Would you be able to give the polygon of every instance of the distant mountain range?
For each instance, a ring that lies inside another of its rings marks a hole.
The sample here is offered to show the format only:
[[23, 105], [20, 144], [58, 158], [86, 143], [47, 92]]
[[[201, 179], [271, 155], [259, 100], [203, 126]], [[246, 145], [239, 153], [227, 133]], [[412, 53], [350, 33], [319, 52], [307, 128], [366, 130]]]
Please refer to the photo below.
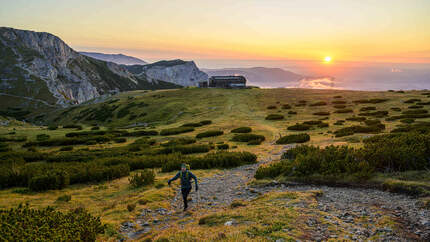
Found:
[[264, 87], [288, 87], [296, 84], [305, 77], [299, 74], [281, 69], [279, 68], [251, 67], [253, 68], [236, 68], [214, 69], [201, 69], [205, 72], [210, 76], [219, 75], [240, 75], [244, 76], [248, 80], [247, 85], [250, 85]]
[[138, 58], [121, 54], [108, 54], [93, 52], [78, 52], [81, 54], [91, 57], [95, 59], [102, 60], [107, 62], [111, 62], [122, 65], [143, 65], [148, 64], [148, 63]]

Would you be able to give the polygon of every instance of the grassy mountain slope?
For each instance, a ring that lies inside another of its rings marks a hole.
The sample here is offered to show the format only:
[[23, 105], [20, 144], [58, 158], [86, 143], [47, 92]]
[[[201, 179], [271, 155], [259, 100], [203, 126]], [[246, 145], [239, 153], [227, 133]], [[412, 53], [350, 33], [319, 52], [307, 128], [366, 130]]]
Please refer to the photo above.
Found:
[[[196, 202], [194, 192], [190, 213], [181, 213], [172, 205], [178, 186], [168, 187], [165, 182], [176, 173], [158, 166], [154, 168], [152, 164], [189, 161], [189, 157], [199, 158], [220, 152], [220, 145], [228, 145], [228, 150], [233, 152], [246, 151], [256, 154], [261, 168], [276, 161], [282, 153], [297, 144], [275, 144], [280, 136], [308, 133], [311, 139], [306, 144], [322, 146], [345, 144], [351, 147], [363, 147], [362, 141], [375, 133], [357, 133], [337, 138], [335, 132], [346, 127], [368, 125], [360, 119], [378, 120], [386, 126], [379, 134], [388, 133], [399, 127], [408, 127], [409, 118], [393, 119], [397, 116], [415, 110], [429, 111], [430, 94], [424, 91], [390, 92], [369, 92], [334, 90], [276, 89], [246, 89], [240, 90], [184, 88], [175, 90], [135, 91], [120, 93], [98, 103], [91, 102], [52, 112], [40, 118], [61, 126], [56, 129], [43, 126], [18, 125], [0, 126], [0, 135], [8, 146], [29, 161], [23, 164], [33, 168], [58, 164], [78, 170], [81, 166], [94, 165], [114, 166], [122, 163], [135, 165], [130, 175], [114, 179], [72, 184], [64, 189], [33, 192], [24, 187], [13, 187], [0, 190], [0, 208], [10, 208], [27, 201], [34, 208], [54, 206], [61, 211], [84, 207], [107, 224], [105, 234], [99, 236], [99, 240], [114, 240], [127, 235], [127, 231], [119, 232], [127, 221], [149, 221], [151, 230], [144, 230], [148, 226], [136, 224], [135, 231], [143, 230], [137, 237], [177, 240], [269, 241], [281, 238], [290, 239], [312, 240], [318, 237], [329, 240], [354, 235], [355, 228], [368, 228], [372, 235], [365, 238], [377, 240], [387, 238], [379, 229], [389, 228], [405, 236], [400, 238], [419, 239], [412, 233], [406, 232], [403, 219], [398, 219], [396, 210], [376, 205], [364, 216], [354, 209], [322, 210], [321, 201], [333, 204], [322, 191], [275, 191], [259, 195], [272, 180], [252, 180], [245, 184], [231, 183], [228, 190], [240, 185], [252, 188], [241, 192], [252, 195], [256, 199], [235, 201], [229, 206], [219, 209], [214, 208], [214, 204]], [[423, 170], [380, 174], [376, 172], [370, 182], [396, 189], [415, 189], [429, 195], [429, 173]], [[146, 159], [150, 161], [146, 165], [157, 170], [155, 183], [137, 188], [131, 186], [128, 179], [141, 171], [135, 166]], [[196, 169], [192, 168], [200, 180], [211, 179], [227, 185], [225, 178], [237, 174], [238, 170]], [[103, 131], [101, 142], [88, 142], [71, 145], [51, 145], [48, 141], [81, 140], [66, 135], [80, 133], [85, 141], [87, 133]], [[262, 135], [266, 139], [259, 145], [233, 140], [237, 134], [230, 131], [240, 127], [250, 127], [253, 131], [241, 135]], [[139, 136], [138, 132], [153, 130], [159, 131], [176, 127], [196, 125], [186, 133], [170, 135], [153, 135], [149, 138]], [[200, 186], [202, 194], [209, 194], [204, 201], [224, 203], [220, 199], [225, 187], [212, 187], [209, 181]], [[339, 192], [334, 188], [328, 191], [345, 205], [354, 200], [352, 195], [346, 200], [336, 195], [345, 194], [355, 189], [344, 189]], [[151, 209], [151, 214], [158, 213], [161, 207], [174, 213], [142, 218], [142, 212]], [[198, 134], [206, 134], [212, 131], [223, 131], [221, 135], [196, 139]], [[430, 121], [429, 116], [417, 116], [414, 124], [423, 124]], [[308, 131], [298, 131], [287, 129], [296, 125], [309, 127]], [[197, 154], [163, 154], [169, 152], [190, 152], [191, 148], [198, 150]], [[195, 143], [176, 146], [171, 144], [192, 139]], [[429, 198], [412, 200], [428, 207]], [[274, 120], [266, 119], [270, 115], [283, 115], [283, 119]], [[149, 127], [134, 127], [128, 125], [146, 122]], [[128, 136], [115, 137], [113, 133], [126, 131]], [[201, 120], [212, 120], [211, 124], [199, 126]], [[243, 168], [238, 179], [249, 172], [248, 168]], [[82, 125], [71, 128], [61, 127], [69, 124]], [[353, 217], [352, 223], [347, 215], [337, 216], [347, 212]], [[324, 226], [328, 230], [318, 231], [316, 226]], [[193, 164], [206, 164], [204, 158]], [[15, 137], [25, 137], [26, 141], [18, 141]], [[161, 230], [167, 217], [167, 229]], [[65, 196], [71, 196], [70, 201], [63, 201]], [[329, 126], [318, 126], [321, 121]], [[224, 224], [232, 220], [232, 226]], [[48, 142], [40, 141], [47, 136]], [[201, 151], [201, 147], [211, 148]], [[384, 194], [377, 192], [383, 199]]]

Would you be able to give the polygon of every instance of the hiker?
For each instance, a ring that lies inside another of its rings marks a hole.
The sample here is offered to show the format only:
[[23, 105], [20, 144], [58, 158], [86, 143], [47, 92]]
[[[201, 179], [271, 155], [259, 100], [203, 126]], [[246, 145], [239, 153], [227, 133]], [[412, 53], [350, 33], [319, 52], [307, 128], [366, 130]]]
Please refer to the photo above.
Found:
[[178, 172], [174, 177], [169, 180], [168, 179], [168, 184], [170, 187], [170, 183], [175, 180], [179, 178], [181, 179], [181, 189], [184, 205], [184, 210], [185, 212], [188, 207], [187, 200], [187, 197], [190, 192], [192, 188], [191, 181], [192, 177], [195, 181], [195, 188], [197, 192], [198, 190], [198, 185], [196, 176], [190, 171], [190, 166], [187, 164], [182, 164], [181, 167], [181, 171]]

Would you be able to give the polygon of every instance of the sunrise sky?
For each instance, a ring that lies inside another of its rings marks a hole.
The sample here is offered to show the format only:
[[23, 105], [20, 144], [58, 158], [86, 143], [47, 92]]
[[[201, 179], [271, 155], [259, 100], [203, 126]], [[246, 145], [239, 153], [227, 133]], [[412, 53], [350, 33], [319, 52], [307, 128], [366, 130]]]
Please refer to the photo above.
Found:
[[54, 33], [75, 49], [81, 51], [95, 51], [107, 53], [123, 53], [150, 60], [181, 58], [205, 61], [221, 59], [238, 60], [299, 60], [322, 61], [327, 56], [332, 57], [333, 63], [344, 61], [424, 63], [430, 63], [430, 0], [296, 0], [176, 0], [7, 0], [0, 0], [0, 26]]

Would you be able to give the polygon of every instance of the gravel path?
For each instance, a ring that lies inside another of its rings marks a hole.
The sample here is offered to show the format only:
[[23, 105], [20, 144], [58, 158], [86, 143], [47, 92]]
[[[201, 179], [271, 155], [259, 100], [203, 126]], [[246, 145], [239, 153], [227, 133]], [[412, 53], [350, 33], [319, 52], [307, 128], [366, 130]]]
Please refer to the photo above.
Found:
[[[248, 165], [228, 170], [224, 170], [219, 174], [201, 180], [199, 186], [199, 195], [193, 190], [190, 195], [190, 210], [193, 214], [193, 218], [198, 217], [199, 211], [203, 208], [215, 211], [230, 204], [233, 200], [250, 200], [261, 194], [271, 191], [300, 191], [319, 190], [323, 191], [323, 195], [318, 198], [318, 210], [329, 214], [323, 218], [328, 222], [333, 223], [344, 230], [348, 235], [344, 238], [339, 239], [365, 240], [378, 233], [383, 240], [390, 241], [410, 241], [417, 240], [430, 241], [430, 211], [420, 208], [417, 204], [418, 200], [403, 195], [390, 193], [372, 189], [343, 188], [335, 187], [305, 185], [296, 183], [279, 183], [275, 182], [259, 187], [249, 187], [245, 184], [252, 178], [257, 168], [260, 164]], [[172, 224], [191, 216], [190, 213], [181, 213], [182, 203], [179, 189], [177, 194], [171, 202], [172, 209], [168, 210], [161, 208], [154, 210], [144, 210], [136, 221], [123, 224], [120, 232], [130, 239], [135, 239], [152, 230], [159, 231], [168, 228]], [[315, 227], [315, 233], [311, 236], [316, 240], [324, 240], [337, 237], [330, 235], [326, 228], [317, 222], [310, 220], [307, 225]], [[381, 216], [388, 216], [401, 225], [401, 230], [394, 230], [390, 227], [382, 227], [372, 223]], [[367, 218], [367, 223], [355, 223], [354, 218]], [[279, 159], [280, 154], [273, 154], [269, 159], [263, 162]], [[190, 218], [187, 223], [194, 221]]]

